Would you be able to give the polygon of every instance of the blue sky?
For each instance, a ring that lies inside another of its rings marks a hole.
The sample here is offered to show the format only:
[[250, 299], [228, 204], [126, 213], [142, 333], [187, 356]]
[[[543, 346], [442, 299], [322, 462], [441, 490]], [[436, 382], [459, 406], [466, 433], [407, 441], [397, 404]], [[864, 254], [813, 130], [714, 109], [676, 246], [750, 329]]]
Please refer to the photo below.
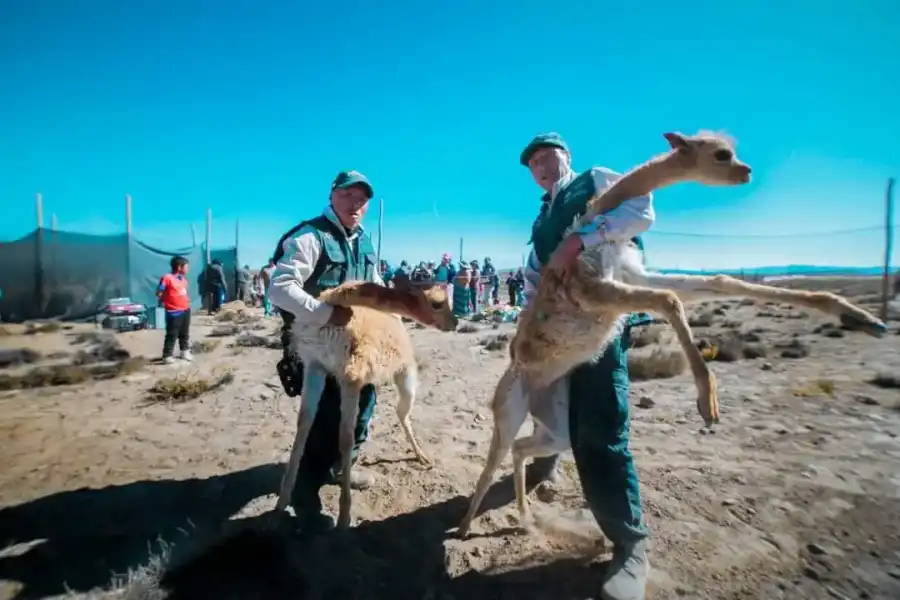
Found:
[[[505, 267], [520, 262], [541, 194], [517, 159], [520, 150], [537, 131], [557, 130], [570, 142], [576, 169], [598, 164], [622, 171], [667, 148], [660, 134], [669, 130], [725, 129], [739, 140], [739, 154], [754, 166], [755, 182], [743, 188], [706, 188], [691, 183], [661, 190], [656, 197], [658, 222], [646, 241], [653, 265], [685, 268], [717, 268], [794, 263], [872, 265], [882, 261], [883, 235], [877, 229], [818, 237], [817, 233], [882, 225], [885, 179], [900, 172], [900, 123], [896, 111], [900, 80], [900, 3], [884, 1], [795, 0], [789, 3], [698, 0], [692, 3], [571, 1], [345, 2], [252, 2], [248, 0], [6, 0], [0, 4], [0, 189], [4, 210], [0, 238], [11, 241], [35, 227], [34, 193], [43, 193], [46, 225], [54, 213], [61, 229], [103, 234], [124, 231], [124, 194], [134, 197], [134, 231], [148, 243], [175, 247], [191, 243], [191, 223], [202, 238], [206, 207], [214, 209], [213, 244], [233, 244], [236, 219], [240, 221], [241, 261], [260, 265], [284, 230], [322, 210], [333, 174], [348, 167], [367, 173], [385, 204], [384, 256], [392, 261], [436, 258], [445, 250], [457, 255], [461, 236], [466, 258], [489, 256]], [[365, 225], [375, 233], [378, 209], [373, 205]]]

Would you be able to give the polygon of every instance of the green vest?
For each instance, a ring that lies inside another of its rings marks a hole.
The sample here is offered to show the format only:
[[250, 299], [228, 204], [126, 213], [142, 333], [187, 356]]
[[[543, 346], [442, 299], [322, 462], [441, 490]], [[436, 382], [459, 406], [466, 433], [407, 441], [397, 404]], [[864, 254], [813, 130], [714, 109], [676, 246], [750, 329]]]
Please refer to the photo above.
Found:
[[306, 226], [310, 226], [321, 245], [322, 251], [311, 275], [304, 283], [304, 291], [317, 298], [323, 291], [337, 286], [346, 281], [363, 280], [371, 280], [377, 267], [376, 254], [369, 237], [365, 234], [358, 236], [354, 249], [337, 225], [326, 216], [322, 215], [311, 220], [302, 222], [281, 237], [273, 257], [277, 263], [284, 254], [283, 245], [285, 241]]
[[589, 170], [578, 175], [559, 191], [549, 211], [550, 198], [548, 193], [543, 198], [543, 205], [540, 212], [533, 225], [531, 239], [537, 257], [542, 265], [548, 262], [552, 254], [561, 242], [567, 229], [572, 226], [575, 220], [585, 213], [588, 201], [595, 195], [595, 184], [592, 172]]

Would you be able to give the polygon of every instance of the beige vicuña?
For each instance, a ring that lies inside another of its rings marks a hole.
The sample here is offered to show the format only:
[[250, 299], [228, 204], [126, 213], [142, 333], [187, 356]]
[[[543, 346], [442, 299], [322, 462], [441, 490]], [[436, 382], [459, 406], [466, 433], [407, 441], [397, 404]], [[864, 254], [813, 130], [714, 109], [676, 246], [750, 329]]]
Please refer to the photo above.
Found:
[[[520, 316], [517, 332], [510, 346], [511, 363], [497, 386], [492, 403], [494, 429], [486, 463], [458, 533], [465, 537], [500, 463], [512, 447], [517, 504], [523, 523], [528, 516], [524, 463], [530, 457], [548, 456], [568, 450], [568, 395], [563, 378], [574, 368], [601, 355], [610, 342], [620, 333], [627, 313], [649, 312], [664, 316], [672, 325], [689, 364], [698, 389], [697, 407], [707, 425], [718, 422], [719, 414], [715, 379], [700, 351], [694, 345], [682, 302], [694, 302], [716, 297], [732, 297], [791, 303], [829, 313], [877, 337], [887, 329], [875, 316], [829, 292], [798, 291], [748, 283], [724, 275], [710, 276], [648, 273], [643, 266], [641, 253], [632, 242], [606, 243], [581, 253], [574, 263], [561, 272], [545, 268], [535, 298]], [[739, 185], [750, 181], [751, 168], [736, 158], [733, 141], [719, 134], [701, 132], [693, 136], [671, 133], [664, 134], [672, 149], [631, 170], [589, 202], [586, 214], [573, 225], [573, 229], [618, 206], [625, 200], [680, 182], [693, 181], [711, 185]], [[533, 435], [516, 440], [517, 433], [530, 413], [535, 427]]]
[[276, 514], [281, 514], [288, 504], [308, 436], [316, 415], [328, 374], [334, 375], [340, 386], [341, 394], [339, 446], [341, 458], [341, 489], [338, 527], [347, 528], [350, 524], [352, 503], [350, 484], [351, 458], [361, 390], [366, 384], [382, 384], [392, 380], [400, 393], [397, 411], [401, 426], [418, 460], [427, 465], [432, 463], [419, 445], [411, 426], [410, 413], [414, 405], [417, 385], [417, 362], [409, 335], [398, 314], [444, 331], [453, 331], [457, 324], [444, 286], [412, 284], [401, 282], [394, 289], [370, 282], [348, 282], [321, 294], [320, 300], [332, 305], [350, 307], [353, 313], [345, 326], [311, 327], [296, 323], [291, 330], [291, 348], [304, 366], [303, 387], [296, 434], [276, 505]]

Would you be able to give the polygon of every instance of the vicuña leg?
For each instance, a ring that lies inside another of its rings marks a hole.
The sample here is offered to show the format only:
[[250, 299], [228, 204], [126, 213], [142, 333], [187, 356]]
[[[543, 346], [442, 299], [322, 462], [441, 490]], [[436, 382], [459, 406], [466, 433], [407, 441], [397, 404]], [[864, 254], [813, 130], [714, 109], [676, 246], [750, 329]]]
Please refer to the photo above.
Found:
[[667, 318], [675, 331], [680, 345], [687, 359], [698, 389], [697, 407], [707, 426], [719, 422], [719, 410], [715, 378], [698, 348], [694, 346], [691, 332], [682, 303], [674, 291], [666, 289], [652, 289], [610, 280], [581, 280], [584, 291], [597, 301], [599, 306], [608, 305], [623, 313], [628, 312], [654, 312]]
[[670, 289], [686, 300], [722, 297], [736, 297], [795, 304], [838, 317], [844, 322], [876, 337], [883, 335], [888, 328], [877, 317], [837, 295], [829, 292], [794, 290], [759, 284], [750, 283], [724, 275], [709, 276], [653, 273], [646, 276], [646, 286], [656, 289]]
[[525, 524], [529, 515], [529, 505], [527, 496], [525, 463], [530, 458], [538, 458], [556, 455], [566, 451], [570, 446], [568, 433], [569, 423], [569, 415], [568, 378], [563, 377], [544, 389], [540, 390], [527, 389], [526, 393], [534, 424], [534, 430], [532, 435], [515, 440], [512, 448], [516, 496], [521, 522]]
[[297, 420], [297, 429], [290, 456], [283, 475], [279, 496], [275, 509], [279, 514], [286, 508], [295, 485], [299, 467], [310, 431], [314, 422], [326, 383], [327, 373], [316, 364], [304, 365], [304, 376], [300, 407]]
[[339, 435], [339, 446], [341, 466], [341, 487], [337, 527], [341, 529], [349, 528], [351, 520], [351, 508], [352, 504], [351, 483], [352, 454], [355, 441], [355, 431], [359, 410], [360, 395], [363, 386], [352, 382], [340, 381], [341, 395], [341, 409]]
[[508, 454], [518, 432], [528, 415], [528, 406], [523, 385], [512, 364], [498, 382], [492, 405], [494, 423], [491, 443], [484, 467], [470, 501], [469, 509], [458, 529], [458, 537], [465, 537], [491, 484], [493, 476], [503, 459]]
[[394, 380], [399, 392], [399, 401], [396, 409], [401, 427], [410, 443], [418, 460], [426, 466], [431, 466], [432, 462], [422, 449], [417, 440], [411, 425], [410, 414], [415, 402], [416, 391], [418, 383], [417, 372], [415, 366], [411, 366], [395, 376]]

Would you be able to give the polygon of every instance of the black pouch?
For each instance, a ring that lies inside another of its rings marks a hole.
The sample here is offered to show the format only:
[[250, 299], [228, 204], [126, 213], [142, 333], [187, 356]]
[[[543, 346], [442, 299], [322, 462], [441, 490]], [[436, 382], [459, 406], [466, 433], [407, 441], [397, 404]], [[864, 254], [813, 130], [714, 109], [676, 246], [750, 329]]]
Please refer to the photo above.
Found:
[[302, 363], [285, 354], [276, 366], [281, 383], [286, 394], [291, 397], [295, 397], [301, 395], [303, 382], [304, 371]]

